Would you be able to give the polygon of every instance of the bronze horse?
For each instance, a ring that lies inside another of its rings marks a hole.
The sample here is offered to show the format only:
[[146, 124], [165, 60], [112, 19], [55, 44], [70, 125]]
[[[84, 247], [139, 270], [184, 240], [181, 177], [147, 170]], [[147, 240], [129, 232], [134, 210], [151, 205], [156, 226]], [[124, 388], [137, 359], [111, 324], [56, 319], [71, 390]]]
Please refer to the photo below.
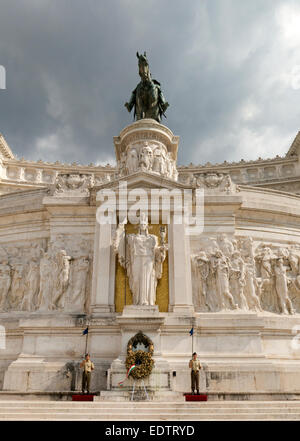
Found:
[[134, 106], [134, 118], [138, 120], [146, 118], [150, 118], [160, 122], [163, 114], [165, 116], [166, 109], [169, 105], [165, 100], [161, 90], [160, 83], [157, 81], [151, 78], [148, 61], [146, 57], [146, 51], [142, 56], [137, 52], [139, 70], [139, 74], [141, 78], [141, 81], [132, 93], [130, 101], [124, 104], [130, 113]]

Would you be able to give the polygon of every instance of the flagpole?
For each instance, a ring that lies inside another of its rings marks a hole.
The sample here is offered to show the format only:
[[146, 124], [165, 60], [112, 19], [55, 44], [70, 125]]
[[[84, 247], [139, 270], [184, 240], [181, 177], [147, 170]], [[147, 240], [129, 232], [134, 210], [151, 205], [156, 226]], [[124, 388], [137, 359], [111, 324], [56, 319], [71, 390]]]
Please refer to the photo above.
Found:
[[192, 355], [194, 352], [194, 341], [195, 325], [195, 317], [193, 317], [192, 320], [192, 327], [193, 331], [192, 336]]
[[193, 331], [192, 338], [192, 355], [194, 352], [194, 333]]
[[85, 350], [85, 354], [89, 353], [88, 352], [88, 339], [89, 333], [89, 329], [87, 326], [86, 330], [87, 329], [86, 337]]

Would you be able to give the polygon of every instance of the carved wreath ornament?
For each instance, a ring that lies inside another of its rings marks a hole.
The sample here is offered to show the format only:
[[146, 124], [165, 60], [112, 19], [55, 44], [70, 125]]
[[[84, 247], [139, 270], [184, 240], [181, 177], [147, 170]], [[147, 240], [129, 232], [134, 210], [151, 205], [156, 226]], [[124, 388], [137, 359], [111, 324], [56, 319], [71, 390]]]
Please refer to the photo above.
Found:
[[[126, 357], [125, 365], [128, 370], [133, 366], [135, 366], [130, 372], [130, 376], [136, 380], [141, 379], [148, 377], [151, 373], [154, 365], [154, 361], [152, 357], [154, 350], [154, 346], [152, 341], [145, 335], [140, 331], [136, 335], [129, 340], [127, 346], [127, 359]], [[140, 350], [133, 351], [133, 348], [136, 348], [138, 344], [143, 344], [148, 351]]]

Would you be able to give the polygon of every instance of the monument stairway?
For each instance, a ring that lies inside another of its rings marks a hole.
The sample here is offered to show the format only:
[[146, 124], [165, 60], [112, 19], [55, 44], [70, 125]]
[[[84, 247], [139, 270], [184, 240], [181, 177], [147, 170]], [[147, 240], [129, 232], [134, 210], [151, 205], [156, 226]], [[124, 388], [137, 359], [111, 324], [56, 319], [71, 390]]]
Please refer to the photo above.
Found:
[[19, 420], [47, 420], [51, 421], [58, 420], [65, 420], [132, 421], [193, 421], [230, 420], [234, 421], [259, 420], [300, 420], [300, 401], [219, 401], [197, 402], [160, 402], [156, 401], [144, 402], [111, 402], [107, 401], [83, 402], [34, 400], [18, 401], [2, 400], [0, 404], [0, 421]]

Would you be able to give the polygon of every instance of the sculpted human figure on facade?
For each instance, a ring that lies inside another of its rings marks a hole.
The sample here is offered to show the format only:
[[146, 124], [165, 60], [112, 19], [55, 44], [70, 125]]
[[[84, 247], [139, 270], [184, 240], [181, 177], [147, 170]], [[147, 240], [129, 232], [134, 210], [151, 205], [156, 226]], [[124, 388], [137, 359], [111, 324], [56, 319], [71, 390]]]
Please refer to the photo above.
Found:
[[148, 171], [152, 170], [153, 160], [153, 152], [151, 148], [148, 143], [149, 142], [144, 142], [140, 153], [139, 162], [139, 167], [140, 165], [141, 169], [144, 169]]
[[118, 254], [119, 263], [125, 268], [129, 279], [129, 284], [133, 299], [133, 305], [155, 305], [156, 297], [156, 290], [158, 279], [161, 278], [163, 261], [165, 260], [167, 248], [167, 244], [158, 245], [158, 240], [157, 236], [148, 233], [148, 222], [146, 217], [143, 213], [140, 218], [139, 234], [131, 234], [125, 235], [125, 223], [119, 223], [114, 240], [114, 249], [116, 254]]
[[239, 251], [234, 251], [231, 257], [230, 264], [230, 281], [231, 291], [236, 302], [241, 309], [246, 310], [248, 309], [247, 301], [244, 295], [245, 277], [245, 265], [243, 260]]
[[4, 256], [2, 256], [0, 262], [0, 311], [5, 311], [6, 307], [7, 298], [11, 284], [11, 269], [9, 265], [8, 258]]
[[40, 262], [40, 287], [37, 304], [36, 305], [38, 310], [45, 311], [49, 311], [52, 305], [52, 294], [55, 284], [54, 276], [55, 272], [55, 268], [54, 263], [49, 253], [41, 249], [42, 256]]
[[172, 153], [167, 151], [167, 148], [161, 143], [157, 141], [148, 141], [146, 140], [142, 142], [129, 145], [125, 151], [120, 153], [120, 158], [118, 162], [118, 176], [120, 177], [134, 173], [139, 170], [146, 171], [152, 173], [156, 173], [167, 178], [177, 180], [178, 174], [176, 167], [176, 162], [172, 156]]
[[234, 193], [238, 191], [239, 191], [239, 187], [233, 182], [229, 174], [225, 174], [227, 175], [224, 175], [223, 179], [220, 184], [220, 189], [228, 194]]
[[64, 296], [68, 287], [70, 270], [70, 263], [71, 257], [67, 255], [66, 250], [60, 250], [54, 257], [55, 262], [54, 263], [56, 271], [56, 282], [55, 289], [53, 289], [52, 296], [51, 304], [50, 309], [63, 309], [64, 305]]
[[300, 272], [299, 262], [300, 260], [300, 250], [297, 248], [292, 246], [289, 251], [289, 255], [288, 258], [292, 273], [293, 276], [298, 276]]
[[195, 306], [199, 306], [201, 308], [205, 308], [206, 305], [210, 311], [210, 307], [207, 303], [207, 280], [209, 275], [210, 269], [210, 265], [209, 260], [205, 252], [203, 251], [196, 255], [192, 256], [192, 266], [196, 273], [198, 290], [197, 291]]
[[283, 258], [279, 257], [281, 258], [276, 259], [274, 266], [275, 280], [276, 291], [278, 296], [279, 306], [281, 311], [280, 312], [284, 314], [293, 314], [294, 310], [288, 294], [288, 281], [286, 273], [286, 268], [283, 263]]
[[227, 303], [233, 309], [237, 309], [238, 305], [235, 303], [229, 287], [229, 261], [227, 257], [219, 250], [217, 250], [214, 255], [213, 270], [216, 275], [216, 282], [218, 295], [222, 305], [222, 309], [227, 309]]
[[138, 153], [136, 149], [136, 148], [133, 147], [129, 149], [127, 153], [126, 164], [126, 170], [127, 174], [131, 174], [137, 171], [139, 167], [139, 162]]
[[244, 291], [248, 306], [250, 310], [254, 310], [258, 312], [263, 311], [260, 303], [260, 298], [261, 288], [255, 273], [255, 263], [254, 258], [246, 257], [245, 260], [245, 284]]
[[272, 264], [271, 262], [274, 257], [273, 253], [269, 247], [265, 247], [262, 252], [261, 256], [256, 257], [261, 261], [261, 276], [263, 280], [269, 280], [272, 278], [273, 274], [272, 268]]
[[11, 288], [9, 292], [9, 304], [11, 309], [16, 310], [20, 310], [22, 305], [23, 298], [25, 293], [24, 276], [24, 265], [21, 263], [16, 261], [11, 264], [12, 268], [12, 279]]
[[71, 269], [69, 286], [68, 295], [68, 309], [71, 310], [83, 312], [85, 307], [86, 299], [86, 293], [87, 281], [89, 269], [90, 262], [88, 256], [78, 256], [80, 257], [73, 258], [71, 264]]
[[37, 308], [39, 291], [40, 285], [40, 263], [39, 259], [33, 256], [30, 261], [28, 265], [27, 272], [25, 279], [25, 293], [22, 306], [22, 310], [34, 310]]
[[256, 256], [256, 261], [258, 262], [259, 270], [261, 278], [261, 302], [263, 309], [266, 309], [272, 312], [278, 312], [278, 304], [276, 291], [275, 286], [275, 276], [273, 268], [273, 262], [276, 257], [269, 246], [263, 245], [262, 251], [261, 249]]
[[162, 175], [166, 175], [167, 174], [166, 161], [164, 149], [160, 147], [156, 147], [154, 150], [153, 155], [153, 161], [152, 170], [153, 172], [157, 172]]
[[224, 233], [217, 237], [218, 245], [219, 248], [226, 257], [231, 257], [235, 250], [233, 244]]
[[172, 154], [173, 153], [169, 152], [167, 154], [167, 159], [166, 163], [167, 169], [167, 173], [168, 177], [173, 179], [177, 181], [178, 179], [178, 172], [176, 166], [176, 161], [173, 159]]
[[229, 308], [234, 309], [239, 308], [246, 311], [250, 309], [257, 311], [261, 311], [260, 298], [260, 285], [259, 280], [256, 276], [253, 239], [247, 238], [238, 240], [234, 238], [230, 239], [226, 234], [222, 234], [217, 237], [202, 238], [202, 247], [206, 251], [201, 251], [197, 254], [192, 256], [194, 302], [196, 307], [202, 311], [216, 311]]

